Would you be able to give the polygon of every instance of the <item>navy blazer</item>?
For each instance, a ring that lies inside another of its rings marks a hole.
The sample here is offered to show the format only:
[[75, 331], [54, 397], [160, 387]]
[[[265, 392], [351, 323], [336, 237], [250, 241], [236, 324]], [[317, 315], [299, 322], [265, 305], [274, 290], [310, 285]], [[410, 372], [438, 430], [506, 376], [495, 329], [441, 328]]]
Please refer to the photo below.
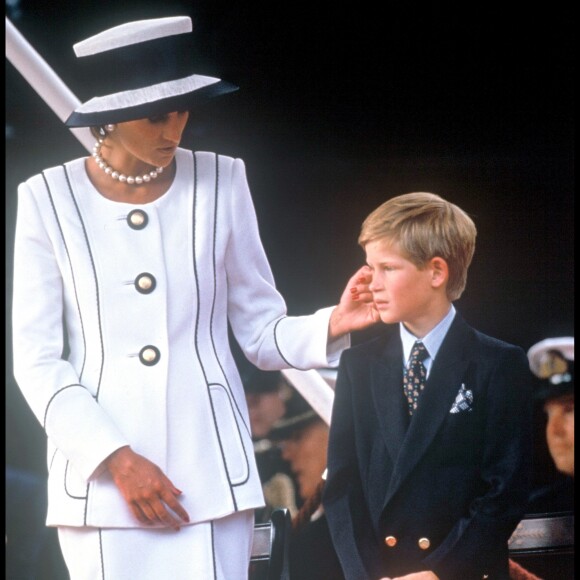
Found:
[[[332, 537], [347, 580], [375, 580], [384, 576], [397, 576], [430, 569], [442, 580], [456, 580], [508, 578], [508, 539], [525, 512], [531, 479], [532, 439], [532, 404], [530, 372], [526, 355], [523, 349], [476, 332], [457, 313], [433, 364], [417, 410], [410, 419], [403, 393], [403, 354], [398, 325], [387, 325], [384, 335], [343, 352], [339, 366], [331, 424], [328, 457], [328, 472], [323, 501]], [[453, 406], [460, 391], [473, 397], [469, 408], [459, 411]]]

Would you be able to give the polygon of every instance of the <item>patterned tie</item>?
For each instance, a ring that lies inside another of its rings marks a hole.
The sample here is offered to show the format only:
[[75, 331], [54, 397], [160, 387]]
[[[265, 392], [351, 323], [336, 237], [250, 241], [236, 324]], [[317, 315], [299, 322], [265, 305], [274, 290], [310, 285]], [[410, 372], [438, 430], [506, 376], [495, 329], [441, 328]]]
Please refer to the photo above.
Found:
[[409, 405], [409, 414], [412, 415], [413, 411], [417, 409], [417, 403], [420, 393], [424, 389], [426, 381], [426, 370], [422, 360], [428, 359], [429, 354], [422, 342], [416, 341], [412, 348], [408, 366], [404, 369], [403, 385], [404, 393]]

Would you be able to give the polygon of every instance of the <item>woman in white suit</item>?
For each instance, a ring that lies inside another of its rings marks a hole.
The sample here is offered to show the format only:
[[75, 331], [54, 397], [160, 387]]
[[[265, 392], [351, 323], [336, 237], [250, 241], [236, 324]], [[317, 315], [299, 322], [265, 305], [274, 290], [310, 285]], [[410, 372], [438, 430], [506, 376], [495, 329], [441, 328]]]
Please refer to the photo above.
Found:
[[194, 152], [178, 147], [190, 108], [207, 99], [238, 88], [218, 79], [192, 74], [187, 61], [191, 24], [189, 16], [136, 21], [113, 28], [74, 45], [81, 64], [106, 74], [110, 93], [84, 102], [67, 120], [68, 127], [91, 127], [98, 139], [92, 157], [77, 159], [46, 170], [19, 185], [15, 246], [13, 307], [14, 365], [16, 381], [48, 437], [49, 504], [46, 525], [58, 527], [61, 546], [72, 580], [167, 578], [233, 580], [246, 578], [252, 539], [254, 509], [263, 506], [262, 490], [255, 463], [243, 388], [228, 344], [228, 321], [248, 360], [263, 369], [332, 367], [349, 341], [348, 333], [378, 320], [368, 299], [364, 267], [351, 278], [337, 307], [325, 308], [309, 316], [289, 317], [274, 282], [261, 242], [242, 160], [206, 152]]

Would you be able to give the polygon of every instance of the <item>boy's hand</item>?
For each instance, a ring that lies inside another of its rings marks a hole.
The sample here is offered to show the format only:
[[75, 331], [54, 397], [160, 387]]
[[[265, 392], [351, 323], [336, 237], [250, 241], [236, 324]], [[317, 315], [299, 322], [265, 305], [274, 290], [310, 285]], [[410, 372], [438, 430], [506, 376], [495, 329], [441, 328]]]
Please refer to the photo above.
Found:
[[329, 338], [333, 339], [353, 331], [366, 328], [380, 321], [379, 315], [374, 305], [372, 294], [369, 289], [369, 285], [372, 279], [371, 271], [369, 267], [365, 265], [358, 270], [349, 280], [347, 285], [342, 294], [340, 302], [331, 314], [329, 326]]

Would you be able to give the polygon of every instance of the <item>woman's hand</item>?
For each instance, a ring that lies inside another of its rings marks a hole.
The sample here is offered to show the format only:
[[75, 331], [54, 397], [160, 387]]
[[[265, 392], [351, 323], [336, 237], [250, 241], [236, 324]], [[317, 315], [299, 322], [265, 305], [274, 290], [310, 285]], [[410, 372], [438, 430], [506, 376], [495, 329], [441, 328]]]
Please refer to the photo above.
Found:
[[105, 463], [113, 479], [136, 518], [142, 523], [148, 525], [163, 524], [178, 531], [183, 522], [189, 522], [189, 515], [181, 505], [177, 498], [181, 493], [166, 476], [159, 467], [144, 457], [134, 452], [128, 445], [117, 450], [106, 459]]
[[369, 289], [369, 285], [372, 279], [371, 271], [368, 266], [363, 266], [350, 278], [346, 287], [342, 294], [340, 302], [331, 314], [329, 326], [329, 338], [333, 339], [350, 332], [366, 328], [380, 321], [380, 317], [374, 305], [372, 294]]

